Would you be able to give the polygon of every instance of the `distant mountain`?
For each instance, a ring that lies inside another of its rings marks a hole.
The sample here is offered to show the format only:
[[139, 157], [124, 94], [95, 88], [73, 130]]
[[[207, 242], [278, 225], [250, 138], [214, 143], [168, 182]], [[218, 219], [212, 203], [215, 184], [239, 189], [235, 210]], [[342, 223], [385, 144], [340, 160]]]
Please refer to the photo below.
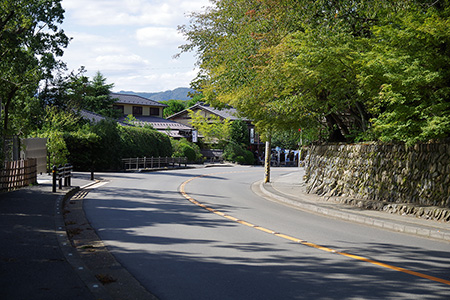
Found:
[[175, 100], [189, 100], [191, 99], [188, 95], [189, 92], [194, 92], [194, 90], [190, 88], [186, 88], [180, 87], [182, 88], [177, 88], [173, 90], [168, 90], [168, 91], [152, 93], [144, 92], [122, 91], [118, 93], [125, 94], [129, 94], [136, 95], [153, 100], [158, 101], [162, 101], [174, 99]]

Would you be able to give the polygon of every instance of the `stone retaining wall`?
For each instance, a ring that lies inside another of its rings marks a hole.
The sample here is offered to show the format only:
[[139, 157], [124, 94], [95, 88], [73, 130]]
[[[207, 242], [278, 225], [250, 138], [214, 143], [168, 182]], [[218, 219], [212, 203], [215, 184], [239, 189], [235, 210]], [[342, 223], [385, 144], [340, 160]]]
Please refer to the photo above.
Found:
[[[310, 147], [307, 159], [305, 180], [308, 192], [328, 197], [339, 197], [342, 201], [370, 208], [391, 211], [397, 213], [411, 213], [423, 216], [425, 212], [430, 212], [430, 206], [436, 207], [430, 214], [432, 219], [434, 215], [439, 215], [438, 219], [450, 219], [450, 141], [440, 143], [420, 144], [408, 148], [401, 144], [356, 144], [316, 145]], [[419, 207], [429, 207], [425, 209], [420, 210]], [[404, 209], [397, 209], [400, 205]]]

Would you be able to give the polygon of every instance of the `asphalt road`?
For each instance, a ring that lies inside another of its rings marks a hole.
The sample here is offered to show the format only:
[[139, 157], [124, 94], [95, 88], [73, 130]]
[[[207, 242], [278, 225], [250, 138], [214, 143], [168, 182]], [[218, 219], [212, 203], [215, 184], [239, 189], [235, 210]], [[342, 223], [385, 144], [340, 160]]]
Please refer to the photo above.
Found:
[[[162, 300], [170, 299], [450, 299], [450, 286], [439, 282], [416, 276], [414, 272], [448, 280], [450, 271], [450, 248], [449, 244], [336, 220], [301, 211], [266, 199], [251, 190], [252, 183], [263, 178], [263, 167], [226, 167], [144, 173], [103, 175], [110, 183], [90, 192], [84, 201], [86, 215], [100, 237], [121, 264], [125, 267], [150, 291]], [[291, 172], [288, 168], [272, 168], [272, 176], [282, 176]], [[402, 268], [401, 272], [390, 266]]]

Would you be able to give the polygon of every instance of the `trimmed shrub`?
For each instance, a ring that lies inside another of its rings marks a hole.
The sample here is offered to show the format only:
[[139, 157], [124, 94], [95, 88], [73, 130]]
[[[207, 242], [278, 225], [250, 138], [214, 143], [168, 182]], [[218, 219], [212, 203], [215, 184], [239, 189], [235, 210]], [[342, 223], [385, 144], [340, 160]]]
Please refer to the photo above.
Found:
[[223, 156], [225, 160], [235, 162], [241, 164], [247, 164], [249, 165], [254, 164], [254, 156], [252, 152], [246, 149], [242, 146], [235, 143], [230, 143], [225, 147]]
[[192, 162], [196, 162], [202, 158], [202, 153], [201, 155], [200, 148], [195, 144], [190, 142], [185, 139], [178, 140], [172, 139], [171, 138], [171, 142], [173, 150], [173, 157], [187, 157], [188, 161]]
[[124, 127], [120, 126], [119, 131], [122, 154], [122, 157], [126, 158], [133, 157], [172, 157], [172, 147], [170, 139], [167, 135], [160, 133], [156, 130], [144, 127]]
[[127, 127], [121, 126], [113, 121], [102, 121], [94, 125], [88, 125], [76, 132], [69, 132], [64, 135], [64, 140], [69, 151], [69, 162], [72, 163], [76, 170], [81, 170], [88, 171], [92, 169], [97, 170], [117, 170], [122, 167], [121, 162], [121, 158], [140, 157], [168, 157], [172, 156], [172, 147], [169, 137], [150, 128], [142, 127]]
[[94, 149], [98, 149], [100, 146], [100, 137], [96, 134], [92, 132], [88, 132], [81, 130], [78, 131], [65, 133], [64, 138], [69, 152], [68, 159], [73, 166], [75, 170], [90, 170], [93, 166], [95, 169], [94, 160]]

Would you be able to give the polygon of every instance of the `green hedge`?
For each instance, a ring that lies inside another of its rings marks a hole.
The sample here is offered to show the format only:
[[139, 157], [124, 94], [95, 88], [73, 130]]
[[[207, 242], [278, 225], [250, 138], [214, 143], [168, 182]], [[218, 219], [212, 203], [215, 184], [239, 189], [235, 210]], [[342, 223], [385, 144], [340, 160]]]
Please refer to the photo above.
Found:
[[235, 143], [230, 143], [225, 147], [223, 156], [225, 160], [235, 162], [240, 164], [244, 164], [251, 165], [255, 163], [255, 161], [253, 153], [242, 146]]
[[76, 132], [65, 133], [64, 137], [69, 153], [68, 159], [73, 165], [76, 170], [90, 171], [92, 168], [97, 171], [102, 170], [117, 170], [121, 168], [121, 159], [133, 157], [159, 157], [172, 156], [172, 147], [169, 137], [152, 129], [144, 127], [130, 127], [121, 126], [113, 121], [102, 121], [94, 125], [86, 127]]
[[122, 149], [122, 158], [137, 157], [172, 157], [172, 148], [170, 139], [167, 135], [160, 133], [155, 130], [143, 127], [126, 127], [120, 126], [119, 131]]

